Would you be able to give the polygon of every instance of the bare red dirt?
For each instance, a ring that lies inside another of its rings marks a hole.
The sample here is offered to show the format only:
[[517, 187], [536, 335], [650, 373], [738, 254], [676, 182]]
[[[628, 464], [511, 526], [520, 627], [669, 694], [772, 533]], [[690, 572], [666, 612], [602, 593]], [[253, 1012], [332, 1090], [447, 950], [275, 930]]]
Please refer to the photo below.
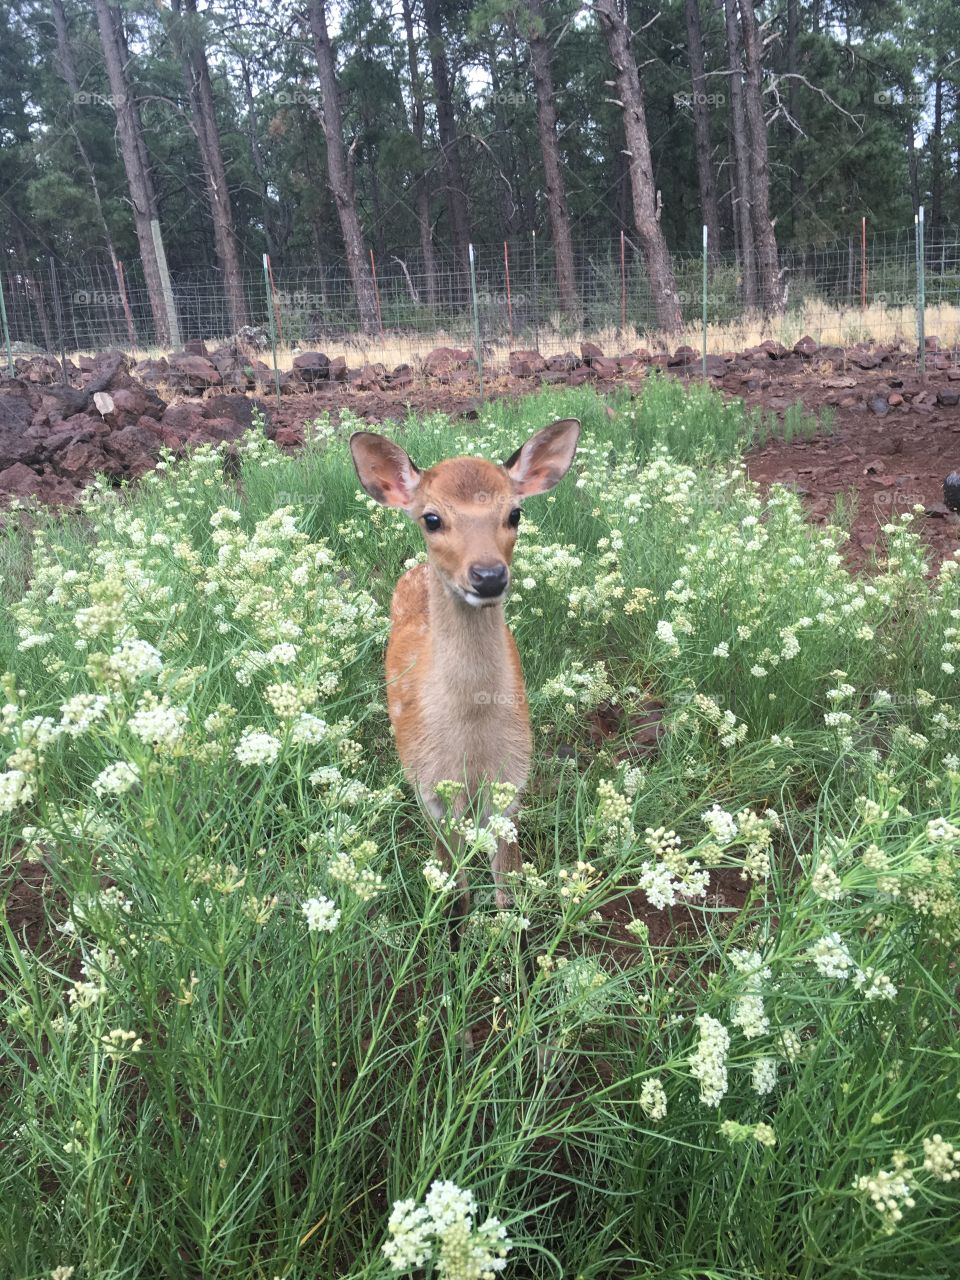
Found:
[[[829, 408], [833, 427], [813, 440], [773, 441], [748, 455], [749, 474], [764, 487], [777, 482], [790, 485], [805, 499], [812, 521], [827, 521], [841, 498], [851, 517], [848, 555], [852, 565], [869, 565], [883, 525], [918, 506], [922, 508], [920, 527], [936, 563], [960, 545], [960, 515], [943, 505], [943, 480], [960, 465], [960, 349], [941, 351], [937, 338], [927, 338], [927, 370], [921, 376], [915, 352], [899, 344], [863, 344], [851, 348], [823, 347], [804, 337], [791, 349], [770, 341], [742, 352], [708, 356], [707, 377], [721, 392], [781, 418], [797, 403], [816, 415]], [[152, 466], [161, 446], [177, 451], [205, 441], [234, 441], [250, 423], [251, 386], [261, 390], [263, 367], [247, 368], [231, 346], [218, 353], [188, 352], [161, 362], [132, 363], [115, 351], [69, 370], [70, 386], [59, 387], [60, 365], [49, 356], [24, 361], [16, 379], [0, 382], [0, 495], [70, 503], [98, 470], [120, 482], [134, 479]], [[456, 417], [476, 418], [482, 409], [471, 353], [442, 349], [431, 353], [416, 370], [400, 365], [390, 374], [380, 364], [349, 371], [343, 359], [310, 352], [296, 358], [301, 366], [285, 376], [280, 404], [265, 395], [259, 403], [276, 443], [291, 449], [303, 443], [305, 424], [327, 412], [336, 421], [345, 409], [372, 424], [437, 411]], [[580, 353], [545, 360], [534, 352], [514, 352], [506, 369], [486, 371], [484, 399], [522, 396], [544, 384], [640, 389], [649, 369], [686, 379], [701, 377], [701, 358], [688, 347], [669, 356], [639, 351], [611, 358], [585, 343]], [[174, 401], [160, 399], [156, 387], [176, 390]]]

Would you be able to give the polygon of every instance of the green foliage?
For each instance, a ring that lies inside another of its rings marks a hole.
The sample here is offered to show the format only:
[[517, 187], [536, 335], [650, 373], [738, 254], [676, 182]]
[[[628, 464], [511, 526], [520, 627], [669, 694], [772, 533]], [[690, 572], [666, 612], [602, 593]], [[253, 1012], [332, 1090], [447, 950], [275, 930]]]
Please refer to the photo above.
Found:
[[[756, 423], [708, 390], [652, 379], [637, 400], [562, 389], [487, 407], [475, 423], [408, 419], [393, 432], [421, 466], [462, 451], [501, 458], [549, 418], [578, 414], [585, 430], [574, 470], [555, 492], [526, 503], [507, 612], [524, 662], [535, 733], [535, 772], [518, 821], [524, 864], [510, 912], [493, 907], [484, 828], [471, 832], [463, 862], [474, 896], [459, 951], [450, 947], [446, 874], [426, 861], [430, 835], [401, 777], [383, 707], [381, 656], [393, 583], [423, 544], [416, 528], [359, 492], [345, 440], [354, 423], [317, 420], [302, 454], [287, 457], [255, 431], [240, 446], [239, 471], [215, 448], [163, 466], [132, 491], [90, 490], [80, 514], [34, 513], [9, 522], [3, 546], [2, 727], [7, 772], [0, 775], [0, 1143], [0, 1250], [16, 1276], [137, 1277], [384, 1277], [395, 1260], [433, 1253], [448, 1277], [478, 1275], [455, 1261], [466, 1241], [487, 1270], [525, 1277], [716, 1277], [723, 1280], [952, 1280], [958, 1246], [956, 946], [960, 931], [960, 768], [955, 687], [960, 578], [954, 560], [930, 577], [909, 518], [888, 527], [885, 558], [863, 579], [844, 567], [841, 529], [808, 527], [792, 493], [755, 491], [737, 458]], [[525, 982], [520, 938], [536, 960]], [[659, 716], [657, 744], [640, 728]]]
[[[910, 227], [915, 197], [930, 205], [939, 162], [941, 225], [956, 221], [958, 188], [948, 158], [956, 152], [957, 21], [953, 4], [932, 0], [909, 10], [897, 3], [849, 6], [826, 17], [820, 4], [798, 0], [797, 72], [789, 79], [786, 6], [761, 5], [768, 107], [772, 211], [781, 245], [828, 241], [850, 235], [864, 214], [873, 230]], [[315, 66], [301, 10], [289, 0], [276, 0], [268, 20], [247, 0], [223, 1], [188, 18], [193, 37], [208, 55], [240, 249], [248, 266], [267, 248], [278, 265], [327, 263], [344, 257], [339, 225], [327, 182]], [[0, 211], [0, 241], [21, 255], [102, 256], [106, 242], [79, 147], [90, 156], [102, 193], [110, 235], [124, 258], [136, 258], [136, 244], [93, 6], [64, 0], [81, 93], [77, 103], [58, 73], [54, 26], [46, 6], [18, 0], [0, 18], [0, 131], [6, 204]], [[419, 240], [414, 183], [424, 173], [430, 186], [430, 220], [438, 247], [450, 244], [430, 64], [420, 13], [413, 7], [414, 59], [427, 111], [422, 148], [415, 137], [411, 71], [402, 14], [377, 0], [352, 0], [338, 9], [335, 36], [345, 133], [364, 233], [382, 261], [411, 254]], [[473, 238], [481, 246], [549, 231], [528, 49], [529, 9], [516, 0], [470, 5], [457, 1], [441, 5]], [[571, 219], [577, 241], [612, 244], [620, 227], [632, 228], [620, 109], [610, 93], [610, 64], [595, 20], [567, 0], [544, 0], [542, 25], [551, 51], [561, 151]], [[170, 10], [134, 0], [121, 6], [131, 54], [126, 68], [140, 111], [173, 271], [208, 266], [214, 258], [212, 233], [202, 195], [199, 160]], [[672, 251], [696, 252], [703, 218], [696, 173], [684, 2], [671, 0], [652, 23], [637, 13], [637, 45], [664, 232]], [[708, 75], [710, 138], [717, 168], [726, 251], [733, 246], [728, 194], [729, 99], [723, 18], [715, 6], [700, 4]], [[931, 98], [939, 76], [945, 106], [939, 136], [932, 129]]]

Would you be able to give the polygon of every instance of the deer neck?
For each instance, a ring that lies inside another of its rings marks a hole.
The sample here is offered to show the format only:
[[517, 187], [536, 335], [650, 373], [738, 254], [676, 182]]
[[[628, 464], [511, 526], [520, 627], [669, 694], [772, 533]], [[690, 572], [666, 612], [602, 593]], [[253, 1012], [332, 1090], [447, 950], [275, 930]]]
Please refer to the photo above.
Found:
[[481, 712], [486, 708], [500, 705], [499, 695], [512, 691], [512, 676], [509, 655], [509, 636], [504, 617], [502, 602], [483, 607], [474, 607], [454, 596], [431, 569], [428, 579], [431, 643], [431, 674], [446, 696], [466, 714]]

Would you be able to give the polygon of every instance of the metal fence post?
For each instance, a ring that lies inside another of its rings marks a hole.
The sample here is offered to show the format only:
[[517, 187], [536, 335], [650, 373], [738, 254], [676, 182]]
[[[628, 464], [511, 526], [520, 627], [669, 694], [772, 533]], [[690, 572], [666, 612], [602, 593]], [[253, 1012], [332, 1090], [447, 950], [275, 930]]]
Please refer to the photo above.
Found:
[[625, 245], [625, 233], [621, 228], [620, 237], [620, 259], [621, 303], [620, 311], [621, 317], [621, 334], [626, 332], [627, 293], [626, 286]]
[[3, 336], [6, 350], [8, 374], [12, 377], [14, 372], [12, 350], [9, 326], [3, 289], [2, 274], [0, 272], [0, 321], [2, 324]]
[[478, 297], [477, 293], [474, 248], [471, 242], [468, 247], [468, 253], [470, 273], [475, 349], [479, 378], [479, 395], [482, 403], [484, 397], [483, 376], [483, 357], [480, 330]]
[[921, 204], [915, 218], [916, 234], [916, 291], [917, 333], [919, 368], [921, 376], [925, 375], [926, 370], [925, 347], [925, 312], [924, 243], [924, 208]]
[[384, 331], [383, 324], [380, 293], [377, 276], [374, 253], [372, 246], [369, 251], [374, 292], [378, 318], [379, 332], [382, 337]]
[[536, 241], [536, 231], [532, 230], [532, 275], [533, 297], [534, 341], [534, 349], [539, 351], [539, 304], [538, 287]]
[[513, 320], [510, 275], [508, 245], [506, 239], [503, 243], [504, 251], [505, 278], [506, 290], [506, 297], [508, 317], [508, 325], [509, 343], [512, 348], [514, 341]]
[[168, 321], [169, 335], [172, 349], [179, 350], [181, 346], [179, 326], [170, 277], [159, 222], [154, 218], [151, 222], [151, 230], [157, 263]]
[[273, 366], [275, 378], [275, 385], [278, 407], [281, 399], [280, 376], [277, 360], [277, 339], [270, 274], [270, 262], [268, 254], [263, 254], [263, 269], [264, 285], [271, 340]]

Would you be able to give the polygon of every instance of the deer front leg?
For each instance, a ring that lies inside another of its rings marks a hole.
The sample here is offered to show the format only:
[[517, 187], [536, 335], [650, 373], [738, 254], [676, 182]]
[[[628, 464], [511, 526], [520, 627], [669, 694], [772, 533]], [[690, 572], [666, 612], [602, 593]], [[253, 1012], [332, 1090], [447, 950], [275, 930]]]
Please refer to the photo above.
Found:
[[[456, 888], [452, 893], [449, 911], [451, 949], [458, 952], [462, 941], [463, 930], [470, 911], [470, 895], [466, 873], [462, 864], [463, 838], [458, 832], [446, 832], [437, 836], [435, 844], [437, 861], [446, 872], [455, 874]], [[454, 865], [459, 864], [455, 872]]]
[[491, 866], [495, 888], [495, 902], [498, 910], [509, 910], [514, 904], [512, 891], [509, 887], [511, 874], [521, 872], [522, 865], [519, 847], [515, 841], [498, 840], [496, 851], [491, 859]]

